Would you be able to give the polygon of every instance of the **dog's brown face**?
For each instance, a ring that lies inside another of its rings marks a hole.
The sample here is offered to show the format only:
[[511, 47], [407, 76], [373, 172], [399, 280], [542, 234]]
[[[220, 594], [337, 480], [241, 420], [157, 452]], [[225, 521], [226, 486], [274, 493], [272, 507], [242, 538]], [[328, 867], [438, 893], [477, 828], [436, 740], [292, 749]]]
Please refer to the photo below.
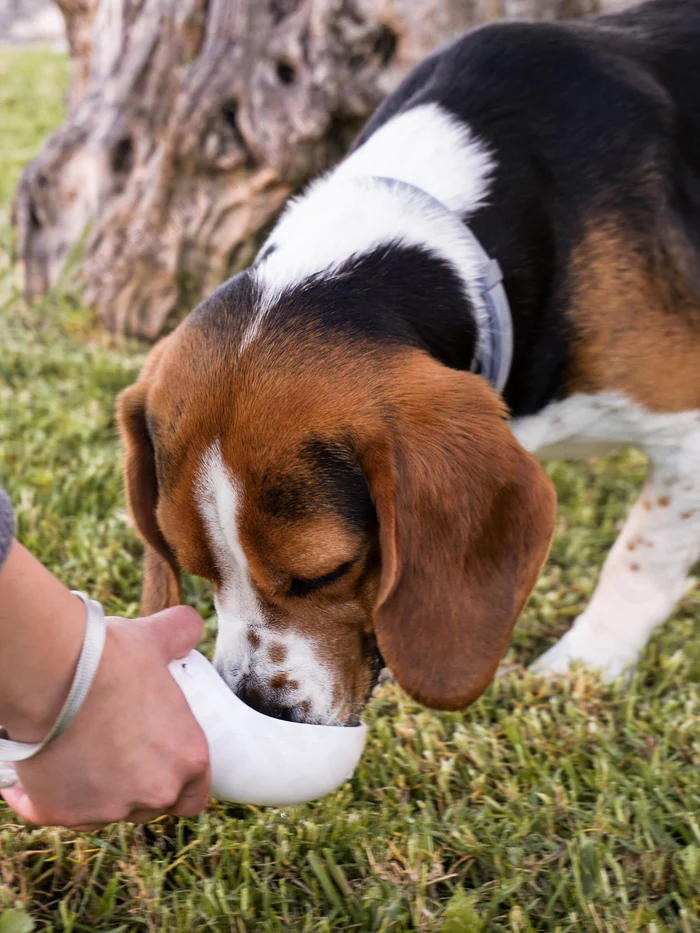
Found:
[[472, 703], [489, 682], [545, 558], [554, 528], [555, 498], [551, 484], [536, 460], [517, 445], [505, 420], [503, 406], [481, 378], [449, 369], [417, 350], [371, 348], [340, 338], [335, 344], [311, 332], [300, 338], [279, 334], [247, 346], [192, 317], [153, 351], [139, 382], [121, 394], [120, 419], [127, 448], [127, 489], [133, 517], [147, 545], [143, 610], [147, 614], [179, 601], [178, 568], [209, 578], [215, 585], [219, 627], [215, 664], [234, 691], [262, 710], [302, 722], [355, 723], [376, 681], [381, 655], [407, 693], [432, 708], [457, 709]]

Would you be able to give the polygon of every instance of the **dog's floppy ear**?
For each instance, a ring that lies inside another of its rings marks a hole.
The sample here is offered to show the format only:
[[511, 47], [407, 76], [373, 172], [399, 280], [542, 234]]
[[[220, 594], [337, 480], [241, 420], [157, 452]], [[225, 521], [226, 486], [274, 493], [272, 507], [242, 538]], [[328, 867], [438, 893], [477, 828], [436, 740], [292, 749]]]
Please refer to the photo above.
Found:
[[179, 572], [175, 558], [162, 533], [157, 520], [157, 511], [159, 492], [154, 449], [147, 422], [147, 398], [152, 376], [165, 347], [165, 340], [154, 349], [148, 360], [139, 382], [123, 391], [118, 399], [118, 420], [126, 451], [124, 472], [127, 497], [132, 518], [145, 543], [141, 613], [146, 616], [181, 602]]
[[381, 572], [375, 612], [375, 633], [384, 659], [401, 686], [419, 702], [436, 709], [462, 709], [475, 700], [491, 681], [514, 626], [546, 558], [555, 527], [556, 497], [552, 484], [537, 460], [518, 445], [507, 423], [504, 406], [481, 377], [451, 370], [417, 352], [403, 362], [390, 401], [389, 427], [384, 437], [373, 439], [362, 460], [380, 523]]

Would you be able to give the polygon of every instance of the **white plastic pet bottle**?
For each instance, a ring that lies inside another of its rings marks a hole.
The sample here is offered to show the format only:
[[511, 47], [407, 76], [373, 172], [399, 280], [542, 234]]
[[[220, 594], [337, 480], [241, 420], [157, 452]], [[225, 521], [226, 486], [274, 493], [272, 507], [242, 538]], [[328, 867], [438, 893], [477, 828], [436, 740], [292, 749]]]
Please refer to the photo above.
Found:
[[211, 664], [198, 652], [193, 650], [185, 658], [171, 662], [170, 670], [185, 696], [209, 743], [212, 774], [212, 795], [223, 800], [260, 805], [282, 806], [303, 803], [322, 797], [338, 787], [353, 774], [362, 754], [368, 728], [363, 724], [353, 727], [322, 726], [284, 721], [263, 715], [249, 707], [233, 694]]

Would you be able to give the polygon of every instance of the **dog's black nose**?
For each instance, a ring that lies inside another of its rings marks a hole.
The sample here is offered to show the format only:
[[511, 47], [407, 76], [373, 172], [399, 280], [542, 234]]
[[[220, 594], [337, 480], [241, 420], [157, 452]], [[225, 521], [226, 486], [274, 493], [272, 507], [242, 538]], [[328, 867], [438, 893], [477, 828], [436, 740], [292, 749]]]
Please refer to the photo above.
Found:
[[253, 684], [244, 682], [236, 691], [239, 698], [247, 705], [266, 716], [286, 721], [294, 721], [293, 712], [293, 708], [277, 700], [272, 696], [264, 694], [258, 687]]

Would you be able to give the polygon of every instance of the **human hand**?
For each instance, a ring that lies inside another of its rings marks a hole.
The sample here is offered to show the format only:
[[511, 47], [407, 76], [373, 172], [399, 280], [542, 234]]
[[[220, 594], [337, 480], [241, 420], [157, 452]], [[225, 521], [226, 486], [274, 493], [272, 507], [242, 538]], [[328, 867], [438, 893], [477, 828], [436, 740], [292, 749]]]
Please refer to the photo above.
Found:
[[140, 620], [109, 619], [102, 661], [85, 702], [66, 732], [34, 757], [16, 765], [20, 783], [1, 792], [5, 800], [26, 822], [91, 829], [121, 820], [145, 822], [165, 812], [178, 816], [194, 816], [208, 804], [210, 783], [208, 744], [182, 693], [168, 669], [169, 661], [186, 655], [201, 639], [203, 621], [193, 609], [181, 605]]

